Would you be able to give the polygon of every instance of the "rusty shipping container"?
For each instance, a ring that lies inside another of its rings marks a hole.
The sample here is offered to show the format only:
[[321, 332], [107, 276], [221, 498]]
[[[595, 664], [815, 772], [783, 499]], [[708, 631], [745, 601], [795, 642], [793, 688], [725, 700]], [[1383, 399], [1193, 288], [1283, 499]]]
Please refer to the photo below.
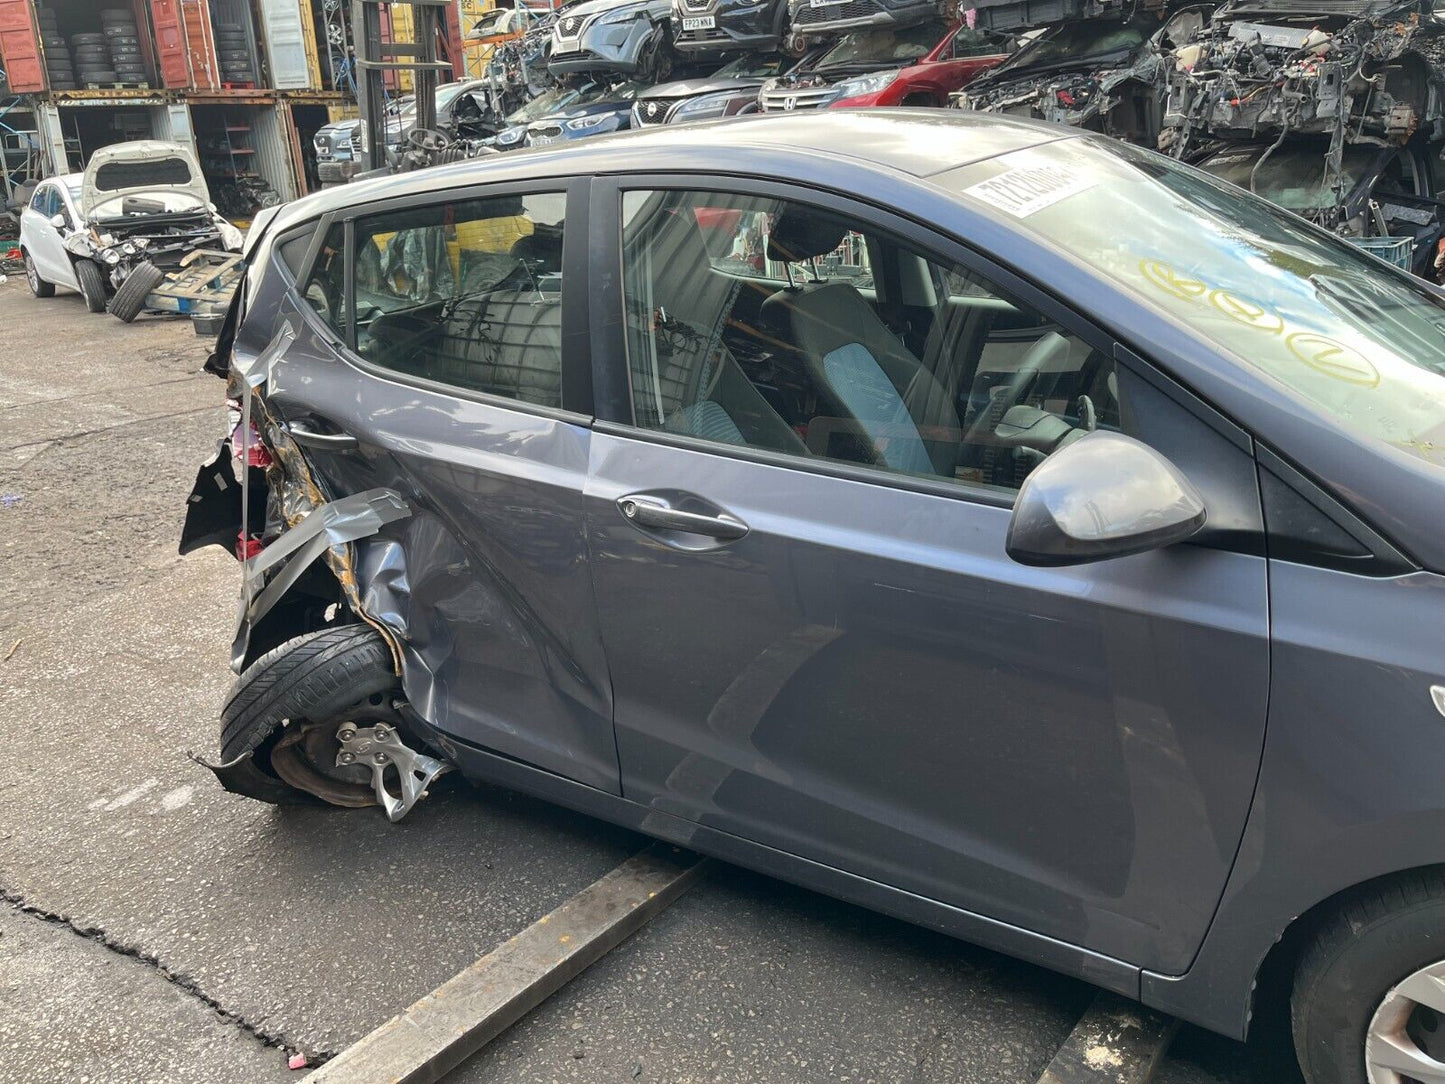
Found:
[[0, 60], [3, 64], [11, 92], [20, 94], [37, 93], [46, 89], [45, 71], [38, 31], [34, 21], [31, 0], [0, 0]]
[[162, 86], [175, 89], [218, 90], [222, 84], [208, 2], [204, 0], [149, 0]]

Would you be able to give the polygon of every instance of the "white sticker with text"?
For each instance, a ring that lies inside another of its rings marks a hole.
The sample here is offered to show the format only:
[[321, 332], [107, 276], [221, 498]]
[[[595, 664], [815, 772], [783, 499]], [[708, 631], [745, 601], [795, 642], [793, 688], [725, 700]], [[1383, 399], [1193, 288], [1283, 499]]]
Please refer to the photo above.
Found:
[[1097, 178], [1081, 174], [1065, 165], [1049, 163], [1014, 168], [963, 190], [965, 194], [1017, 217], [1024, 218], [1096, 185]]

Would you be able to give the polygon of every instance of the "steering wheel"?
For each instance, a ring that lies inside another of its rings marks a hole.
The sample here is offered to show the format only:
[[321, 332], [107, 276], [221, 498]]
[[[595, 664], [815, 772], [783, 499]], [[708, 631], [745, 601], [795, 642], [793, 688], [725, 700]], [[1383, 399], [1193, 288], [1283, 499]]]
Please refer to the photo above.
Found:
[[981, 444], [985, 437], [992, 436], [998, 424], [1011, 408], [1021, 402], [1029, 392], [1043, 367], [1057, 356], [1067, 353], [1069, 342], [1064, 336], [1052, 331], [1043, 335], [1026, 353], [1017, 370], [1000, 392], [992, 396], [989, 403], [977, 416], [964, 433], [964, 445]]

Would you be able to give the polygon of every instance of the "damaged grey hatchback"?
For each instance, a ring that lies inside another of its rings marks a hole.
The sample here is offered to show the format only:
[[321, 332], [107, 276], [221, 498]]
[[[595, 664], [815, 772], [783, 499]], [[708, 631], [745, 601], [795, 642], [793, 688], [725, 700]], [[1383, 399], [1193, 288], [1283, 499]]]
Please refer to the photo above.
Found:
[[1434, 289], [1267, 202], [1159, 154], [1072, 129], [957, 111], [897, 110], [783, 115], [653, 130], [552, 151], [467, 162], [333, 189], [277, 209], [251, 230], [247, 276], [208, 367], [227, 381], [233, 428], [191, 494], [183, 551], [218, 542], [242, 557], [242, 603], [216, 773], [227, 788], [266, 801], [317, 800], [407, 815], [441, 771], [501, 784], [1073, 974], [1219, 1032], [1243, 1038], [1270, 975], [1286, 976], [1298, 1054], [1311, 1084], [1445, 1080], [1445, 571], [1445, 303]]

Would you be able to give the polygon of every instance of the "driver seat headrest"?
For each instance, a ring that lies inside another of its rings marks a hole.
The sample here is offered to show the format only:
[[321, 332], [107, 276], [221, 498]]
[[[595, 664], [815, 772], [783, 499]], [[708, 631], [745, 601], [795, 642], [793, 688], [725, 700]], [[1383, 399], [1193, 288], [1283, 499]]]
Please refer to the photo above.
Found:
[[770, 260], [789, 263], [801, 262], [831, 253], [841, 245], [850, 228], [848, 223], [829, 214], [789, 203], [778, 215], [768, 238], [767, 255]]

